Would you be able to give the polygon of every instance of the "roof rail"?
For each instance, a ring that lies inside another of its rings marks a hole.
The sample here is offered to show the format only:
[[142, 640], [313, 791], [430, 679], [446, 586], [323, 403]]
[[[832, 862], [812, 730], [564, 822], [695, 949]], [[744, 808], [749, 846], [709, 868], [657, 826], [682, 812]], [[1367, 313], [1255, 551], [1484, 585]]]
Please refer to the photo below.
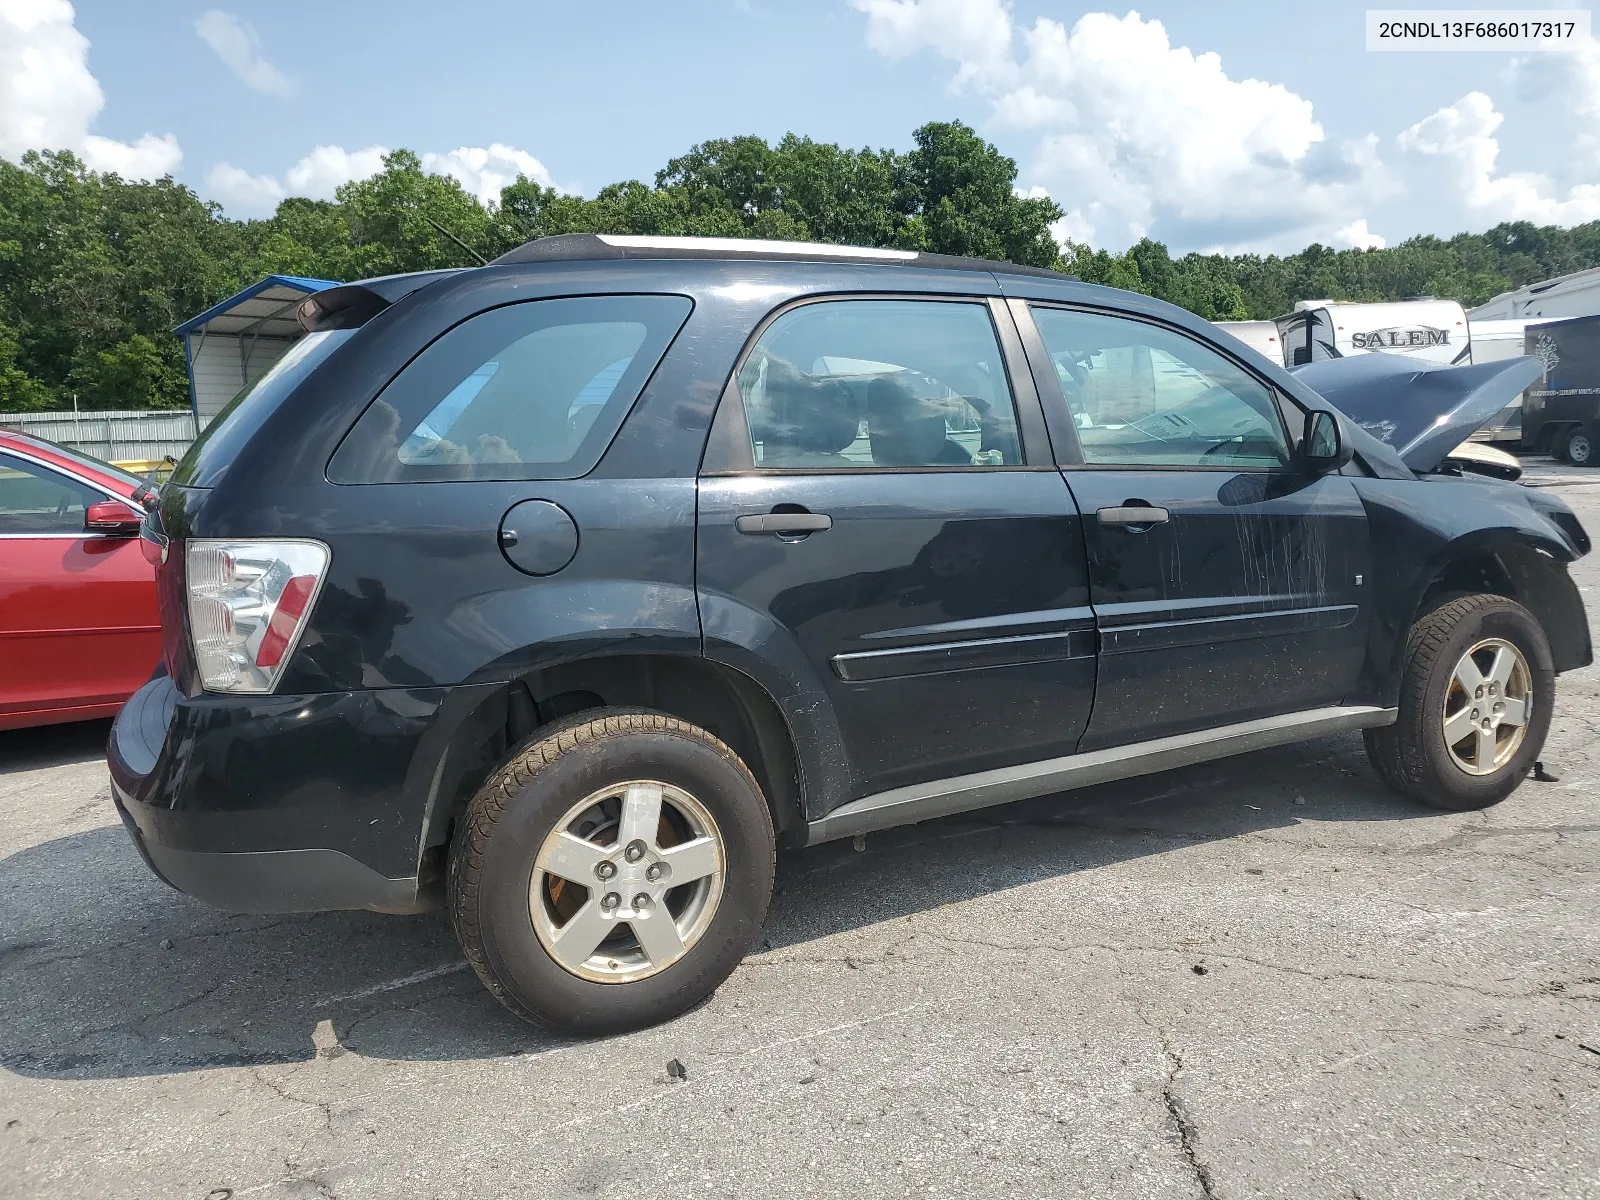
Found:
[[835, 245], [828, 243], [717, 237], [667, 237], [581, 233], [536, 238], [493, 260], [492, 265], [627, 259], [695, 258], [753, 258], [767, 260], [825, 262], [870, 262], [943, 269], [1042, 276], [1067, 281], [1075, 278], [1050, 269], [998, 261], [891, 248]]

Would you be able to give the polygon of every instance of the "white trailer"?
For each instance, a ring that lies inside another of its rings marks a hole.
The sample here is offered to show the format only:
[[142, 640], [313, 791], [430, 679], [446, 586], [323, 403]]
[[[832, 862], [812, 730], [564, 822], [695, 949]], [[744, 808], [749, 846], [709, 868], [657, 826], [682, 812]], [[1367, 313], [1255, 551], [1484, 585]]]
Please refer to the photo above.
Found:
[[[1480, 364], [1526, 354], [1525, 335], [1528, 328], [1540, 324], [1538, 320], [1518, 319], [1479, 319], [1469, 315], [1469, 323], [1472, 363]], [[1521, 395], [1501, 413], [1471, 436], [1473, 441], [1499, 443], [1515, 446], [1520, 442], [1522, 423], [1522, 399]]]
[[1472, 363], [1484, 363], [1525, 354], [1525, 332], [1528, 326], [1538, 324], [1538, 320], [1518, 319], [1479, 319], [1469, 315], [1469, 325]]
[[1475, 322], [1481, 320], [1538, 319], [1548, 320], [1600, 315], [1600, 268], [1590, 268], [1499, 294], [1470, 312], [1469, 317]]
[[1456, 301], [1421, 298], [1392, 303], [1355, 303], [1326, 300], [1300, 301], [1292, 313], [1276, 319], [1286, 367], [1374, 352], [1404, 355], [1428, 362], [1454, 364], [1472, 361], [1467, 318], [1462, 306]]
[[1277, 364], [1282, 365], [1284, 361], [1282, 345], [1276, 322], [1269, 320], [1229, 321], [1216, 322], [1217, 327], [1223, 330]]

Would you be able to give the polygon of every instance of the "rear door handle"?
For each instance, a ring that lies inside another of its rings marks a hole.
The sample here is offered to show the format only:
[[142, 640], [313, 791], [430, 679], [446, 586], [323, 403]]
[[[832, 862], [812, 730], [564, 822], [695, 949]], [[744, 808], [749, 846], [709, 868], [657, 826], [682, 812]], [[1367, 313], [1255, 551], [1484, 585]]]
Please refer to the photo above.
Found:
[[831, 529], [832, 519], [826, 514], [779, 512], [737, 516], [735, 523], [736, 529], [742, 534], [763, 535], [794, 535], [814, 533]]
[[1167, 509], [1138, 503], [1126, 503], [1120, 506], [1099, 508], [1096, 513], [1098, 522], [1103, 526], [1132, 527], [1145, 527], [1168, 523], [1170, 515]]

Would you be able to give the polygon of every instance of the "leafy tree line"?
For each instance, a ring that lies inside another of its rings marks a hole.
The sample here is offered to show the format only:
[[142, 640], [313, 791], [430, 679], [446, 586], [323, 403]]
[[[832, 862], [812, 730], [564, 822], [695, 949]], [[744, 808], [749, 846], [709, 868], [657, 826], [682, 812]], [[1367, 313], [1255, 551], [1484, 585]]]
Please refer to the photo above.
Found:
[[607, 186], [590, 198], [566, 195], [522, 177], [502, 191], [497, 204], [483, 205], [450, 176], [425, 174], [415, 153], [397, 150], [377, 176], [339, 187], [334, 202], [287, 198], [267, 220], [235, 220], [171, 179], [142, 183], [90, 171], [69, 152], [30, 153], [18, 164], [0, 160], [0, 410], [178, 407], [187, 403], [187, 384], [176, 324], [268, 273], [343, 279], [470, 264], [540, 236], [579, 232], [779, 238], [907, 248], [1057, 267], [1087, 280], [1147, 292], [1216, 320], [1278, 316], [1302, 298], [1394, 299], [1426, 293], [1478, 303], [1497, 291], [1600, 263], [1600, 222], [1568, 230], [1518, 223], [1444, 240], [1423, 236], [1382, 251], [1337, 251], [1317, 244], [1289, 256], [1169, 254], [1164, 245], [1145, 239], [1121, 254], [1055, 242], [1049, 228], [1063, 213], [1050, 199], [1015, 195], [1016, 164], [959, 122], [923, 125], [908, 151], [851, 149], [790, 134], [773, 146], [754, 136], [706, 141], [667, 163], [649, 184], [632, 180]]

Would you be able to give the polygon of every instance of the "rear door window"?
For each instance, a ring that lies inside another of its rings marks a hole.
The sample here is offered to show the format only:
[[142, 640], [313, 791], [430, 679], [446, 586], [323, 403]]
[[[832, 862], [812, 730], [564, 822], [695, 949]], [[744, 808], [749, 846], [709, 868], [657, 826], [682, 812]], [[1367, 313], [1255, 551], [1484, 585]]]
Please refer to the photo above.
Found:
[[992, 318], [981, 301], [875, 300], [814, 301], [781, 314], [761, 336], [738, 374], [738, 388], [745, 410], [754, 464], [763, 469], [866, 470], [877, 468], [953, 469], [1016, 466], [1022, 462], [1016, 412]]
[[594, 466], [690, 311], [691, 303], [685, 296], [609, 296], [533, 301], [506, 306], [469, 319], [432, 343], [391, 383], [361, 417], [331, 461], [329, 476], [336, 483], [493, 479], [558, 479], [579, 477]]

